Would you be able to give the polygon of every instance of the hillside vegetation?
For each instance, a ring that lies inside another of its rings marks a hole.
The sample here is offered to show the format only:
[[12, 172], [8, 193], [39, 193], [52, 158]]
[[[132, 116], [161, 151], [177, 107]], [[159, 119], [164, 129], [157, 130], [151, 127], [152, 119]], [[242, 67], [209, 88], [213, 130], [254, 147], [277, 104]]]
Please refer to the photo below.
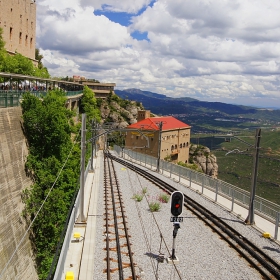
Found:
[[[219, 168], [218, 178], [248, 191], [250, 192], [253, 167], [253, 158], [254, 148], [236, 139], [228, 137], [222, 137], [203, 135], [192, 135], [191, 143], [198, 143], [210, 147], [217, 158], [217, 161]], [[279, 146], [280, 131], [270, 131], [262, 130], [261, 134], [259, 164], [258, 173], [256, 194], [275, 203], [280, 204], [280, 144]], [[252, 131], [247, 133], [236, 135], [242, 140], [254, 145], [255, 135]]]

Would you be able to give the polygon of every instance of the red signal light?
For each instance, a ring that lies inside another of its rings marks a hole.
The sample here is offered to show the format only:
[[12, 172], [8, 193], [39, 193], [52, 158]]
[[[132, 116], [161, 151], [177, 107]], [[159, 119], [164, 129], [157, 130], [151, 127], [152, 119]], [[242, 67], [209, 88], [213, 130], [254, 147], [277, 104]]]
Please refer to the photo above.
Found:
[[184, 197], [182, 192], [178, 191], [176, 191], [172, 193], [171, 200], [171, 211], [172, 215], [176, 217], [177, 216], [181, 215], [184, 201]]

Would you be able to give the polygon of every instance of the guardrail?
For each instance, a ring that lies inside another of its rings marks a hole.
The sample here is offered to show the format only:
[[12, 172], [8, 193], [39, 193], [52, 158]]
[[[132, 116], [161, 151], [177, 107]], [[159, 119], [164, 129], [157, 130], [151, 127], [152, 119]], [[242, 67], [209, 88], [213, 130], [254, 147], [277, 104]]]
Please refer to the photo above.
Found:
[[[20, 100], [21, 100], [24, 93], [29, 92], [33, 95], [39, 98], [47, 95], [47, 91], [22, 91], [10, 90], [12, 91], [6, 90], [0, 90], [0, 108], [3, 107], [15, 107], [20, 105]], [[67, 97], [83, 94], [83, 91], [70, 91], [66, 92], [66, 94]]]
[[[224, 196], [232, 202], [231, 207], [231, 211], [233, 211], [234, 203], [248, 209], [250, 198], [250, 193], [233, 185], [218, 179], [215, 179], [205, 174], [162, 160], [160, 160], [160, 172], [163, 174], [168, 174], [170, 178], [176, 176], [179, 182], [183, 179], [187, 180], [190, 186], [194, 183], [201, 186], [202, 194], [205, 188], [215, 193], [215, 202], [217, 202], [218, 195]], [[255, 196], [254, 207], [255, 212], [269, 220], [273, 223], [275, 223], [275, 233], [274, 238], [277, 239], [280, 216], [280, 206], [265, 199], [257, 196]], [[114, 146], [114, 150], [122, 157], [133, 162], [139, 162], [139, 164], [156, 171], [157, 163], [157, 158], [130, 150]]]
[[[71, 205], [67, 221], [66, 222], [64, 230], [62, 233], [53, 261], [47, 280], [55, 279], [58, 280], [62, 279], [62, 276], [64, 272], [64, 266], [66, 259], [68, 250], [72, 237], [72, 231], [78, 215], [80, 200], [80, 188], [79, 190], [74, 203]], [[87, 167], [85, 171], [85, 182], [90, 168], [91, 163], [91, 159], [90, 159], [87, 165]], [[63, 241], [63, 246], [62, 244]]]

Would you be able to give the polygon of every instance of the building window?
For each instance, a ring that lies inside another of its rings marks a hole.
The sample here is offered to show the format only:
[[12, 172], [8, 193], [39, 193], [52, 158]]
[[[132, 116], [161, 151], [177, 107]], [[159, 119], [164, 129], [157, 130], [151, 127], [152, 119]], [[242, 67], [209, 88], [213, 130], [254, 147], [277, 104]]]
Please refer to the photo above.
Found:
[[182, 144], [180, 144], [180, 148], [182, 148]]
[[139, 136], [136, 136], [136, 140], [140, 139], [139, 138]]
[[10, 27], [10, 40], [12, 40], [12, 37], [13, 29], [14, 28]]
[[174, 148], [174, 147], [172, 144], [171, 149], [172, 152]]
[[185, 148], [185, 143], [183, 143], [183, 148]]
[[29, 45], [28, 44], [28, 35], [26, 35], [25, 40], [25, 46]]
[[151, 141], [153, 141], [153, 138], [151, 138]]
[[177, 143], [175, 146], [175, 149], [177, 149]]
[[31, 22], [31, 27], [33, 30], [33, 22]]
[[20, 32], [19, 35], [19, 44], [23, 43], [22, 42], [22, 32]]
[[189, 143], [187, 141], [186, 146], [187, 148], [189, 144]]
[[30, 38], [30, 48], [32, 48], [33, 42], [33, 38]]

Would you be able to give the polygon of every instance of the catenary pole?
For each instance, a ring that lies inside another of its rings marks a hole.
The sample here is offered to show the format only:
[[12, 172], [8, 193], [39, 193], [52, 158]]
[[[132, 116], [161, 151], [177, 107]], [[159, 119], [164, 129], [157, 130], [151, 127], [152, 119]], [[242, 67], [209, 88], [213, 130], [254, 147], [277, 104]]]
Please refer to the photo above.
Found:
[[254, 218], [254, 202], [256, 191], [257, 175], [258, 169], [259, 153], [260, 147], [261, 129], [256, 129], [255, 140], [255, 149], [253, 161], [252, 181], [251, 186], [250, 199], [249, 210], [248, 215], [245, 221], [245, 223], [249, 225], [253, 225], [255, 223]]
[[158, 145], [157, 162], [157, 166], [156, 171], [159, 172], [160, 170], [160, 159], [161, 143], [161, 138], [162, 130], [163, 122], [160, 122], [159, 125], [159, 134]]
[[80, 214], [78, 218], [78, 222], [83, 223], [86, 221], [84, 213], [84, 197], [85, 177], [85, 160], [86, 140], [86, 114], [82, 114], [82, 119], [81, 144], [81, 165], [80, 184]]

